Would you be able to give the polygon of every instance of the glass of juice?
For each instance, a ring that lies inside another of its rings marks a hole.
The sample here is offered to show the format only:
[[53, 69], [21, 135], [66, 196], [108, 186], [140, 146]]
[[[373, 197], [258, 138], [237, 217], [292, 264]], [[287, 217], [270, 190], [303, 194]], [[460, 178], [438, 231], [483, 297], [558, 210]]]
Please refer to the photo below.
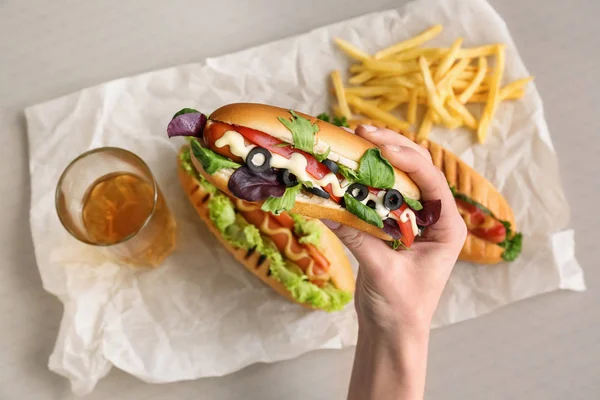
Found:
[[62, 224], [73, 237], [89, 245], [102, 247], [115, 258], [130, 265], [156, 267], [174, 250], [176, 241], [176, 225], [155, 179], [146, 163], [136, 155], [124, 149], [113, 147], [104, 147], [85, 152], [72, 161], [66, 168], [59, 179], [55, 196], [57, 213]]

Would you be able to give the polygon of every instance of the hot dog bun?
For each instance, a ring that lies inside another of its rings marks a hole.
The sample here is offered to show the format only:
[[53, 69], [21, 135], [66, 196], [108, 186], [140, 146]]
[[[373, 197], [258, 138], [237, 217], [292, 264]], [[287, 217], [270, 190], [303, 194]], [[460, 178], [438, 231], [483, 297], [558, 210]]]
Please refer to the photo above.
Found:
[[[251, 128], [268, 134], [287, 143], [293, 143], [292, 133], [279, 121], [280, 117], [287, 120], [291, 118], [290, 110], [273, 106], [251, 103], [236, 103], [224, 106], [214, 111], [209, 117], [208, 125], [212, 120]], [[317, 124], [319, 130], [316, 134], [316, 143], [314, 149], [317, 153], [323, 153], [331, 148], [330, 157], [334, 162], [337, 155], [357, 163], [367, 150], [376, 146], [364, 139], [336, 126], [303, 113], [297, 112], [297, 114], [311, 121], [312, 124]], [[419, 188], [404, 172], [394, 168], [396, 181], [394, 188], [410, 198], [419, 200], [421, 196]]]
[[[430, 140], [417, 142], [431, 153], [433, 163], [443, 172], [449, 184], [456, 187], [457, 191], [464, 194], [472, 199], [488, 208], [498, 218], [509, 222], [515, 232], [516, 226], [513, 212], [507, 201], [493, 185], [449, 150]], [[465, 243], [459, 256], [461, 260], [484, 264], [493, 264], [504, 261], [501, 256], [504, 249], [493, 243], [486, 241], [468, 233]], [[365, 119], [353, 121], [350, 125], [351, 129], [355, 129], [359, 124], [372, 125], [382, 128], [388, 128], [384, 123]], [[414, 141], [416, 136], [410, 132], [399, 132]]]
[[[255, 252], [250, 254], [245, 250], [236, 248], [224, 239], [209, 217], [208, 201], [211, 195], [202, 188], [194, 178], [179, 166], [178, 174], [181, 185], [197, 213], [213, 234], [230, 253], [248, 270], [282, 296], [291, 301], [307, 308], [314, 309], [310, 305], [299, 302], [292, 297], [290, 293], [281, 282], [271, 276], [269, 272], [270, 263], [267, 258], [259, 265], [261, 254]], [[324, 225], [319, 221], [323, 229], [321, 237], [323, 254], [330, 263], [329, 276], [338, 289], [353, 293], [355, 286], [355, 279], [349, 261], [344, 252], [343, 246], [337, 237]]]

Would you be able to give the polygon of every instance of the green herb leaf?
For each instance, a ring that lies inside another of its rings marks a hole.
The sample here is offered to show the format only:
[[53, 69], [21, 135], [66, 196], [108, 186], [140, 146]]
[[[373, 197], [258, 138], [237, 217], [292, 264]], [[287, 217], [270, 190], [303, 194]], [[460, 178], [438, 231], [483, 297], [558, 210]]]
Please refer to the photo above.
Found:
[[205, 171], [209, 174], [213, 174], [221, 169], [230, 168], [237, 169], [240, 165], [216, 153], [209, 149], [202, 147], [198, 141], [194, 139], [190, 142], [193, 155], [200, 161]]
[[412, 199], [405, 197], [404, 196], [404, 201], [408, 206], [410, 208], [415, 211], [418, 211], [423, 209], [423, 207], [419, 200]]
[[394, 240], [390, 242], [388, 242], [390, 246], [393, 250], [397, 250], [397, 249], [401, 248], [404, 250], [410, 250], [410, 248], [406, 247], [402, 241], [400, 240]]
[[393, 187], [395, 183], [394, 169], [387, 159], [382, 156], [380, 150], [376, 148], [371, 148], [364, 153], [359, 162], [358, 176], [359, 178], [358, 182], [371, 187], [381, 189], [389, 189]]
[[343, 117], [334, 117], [332, 124], [335, 125], [341, 127], [349, 127], [349, 125], [345, 116], [341, 116]]
[[376, 226], [383, 229], [383, 223], [382, 218], [378, 215], [376, 211], [365, 205], [360, 202], [350, 195], [346, 193], [344, 197], [346, 208], [350, 212], [366, 222]]
[[199, 111], [195, 109], [189, 108], [184, 108], [174, 114], [173, 118], [174, 118], [180, 115], [190, 113], [199, 113]]
[[455, 187], [450, 185], [450, 189], [452, 193], [454, 198], [457, 199], [461, 200], [478, 208], [486, 214], [491, 216], [495, 218], [494, 214], [486, 207], [467, 196], [457, 191]]
[[318, 115], [317, 118], [326, 122], [331, 122], [330, 116], [326, 113], [322, 113]]
[[508, 230], [507, 232], [507, 238], [502, 243], [498, 244], [505, 249], [502, 254], [502, 258], [506, 261], [514, 261], [518, 257], [521, 252], [522, 248], [522, 234], [518, 233], [514, 234], [509, 240], [508, 235]]
[[299, 116], [292, 110], [289, 111], [292, 116], [290, 120], [278, 116], [279, 121], [286, 126], [287, 129], [291, 132], [293, 137], [294, 147], [307, 152], [313, 155], [315, 140], [315, 135], [319, 130], [317, 123], [313, 124], [306, 118]]
[[347, 120], [347, 118], [343, 116], [341, 117], [334, 117], [332, 122], [330, 115], [326, 113], [322, 113], [317, 116], [318, 120], [319, 119], [337, 126], [344, 127], [349, 127]]
[[261, 209], [266, 212], [270, 212], [277, 215], [284, 211], [288, 211], [292, 209], [295, 203], [296, 197], [299, 192], [302, 188], [302, 183], [297, 185], [286, 189], [284, 195], [280, 197], [276, 197], [270, 196], [262, 205]]
[[344, 176], [344, 178], [352, 182], [355, 182], [359, 180], [359, 177], [357, 172], [352, 169], [345, 166], [341, 164], [337, 164], [339, 168], [338, 172]]

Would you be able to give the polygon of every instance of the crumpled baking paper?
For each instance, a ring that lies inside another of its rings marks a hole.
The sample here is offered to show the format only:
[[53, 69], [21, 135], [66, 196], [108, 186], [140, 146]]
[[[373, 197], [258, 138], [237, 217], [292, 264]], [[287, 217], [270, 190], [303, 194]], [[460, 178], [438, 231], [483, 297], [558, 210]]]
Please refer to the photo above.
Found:
[[[333, 69], [345, 69], [349, 60], [332, 45], [332, 37], [339, 36], [371, 52], [413, 35], [438, 22], [446, 28], [433, 44], [449, 46], [454, 38], [463, 35], [465, 47], [498, 42], [507, 43], [506, 80], [528, 76], [504, 22], [484, 0], [421, 1], [413, 2], [401, 9], [377, 13], [317, 29], [309, 33], [196, 64], [182, 66], [109, 82], [27, 109], [32, 188], [31, 225], [37, 261], [45, 289], [57, 296], [64, 304], [64, 316], [48, 368], [70, 379], [74, 393], [87, 394], [113, 365], [149, 382], [167, 382], [227, 374], [255, 362], [272, 362], [295, 357], [310, 350], [350, 346], [356, 342], [357, 324], [352, 305], [338, 313], [310, 312], [285, 301], [239, 266], [200, 223], [176, 179], [176, 151], [182, 142], [167, 139], [165, 129], [174, 112], [188, 106], [208, 112], [228, 102], [263, 102], [317, 114], [329, 108], [328, 73]], [[541, 99], [534, 85], [529, 85], [524, 99], [501, 104], [485, 145], [474, 145], [472, 133], [434, 131], [433, 138], [453, 150], [498, 187], [514, 209], [518, 226], [524, 233], [524, 252], [515, 263], [486, 266], [458, 263], [447, 286], [434, 319], [435, 327], [479, 316], [505, 304], [556, 289], [584, 290], [583, 273], [574, 256], [574, 232], [568, 229], [568, 208], [557, 171], [557, 160], [544, 117]], [[54, 210], [54, 190], [60, 173], [70, 160], [86, 150], [107, 145], [127, 148], [142, 157], [150, 166], [179, 225], [178, 250], [157, 270], [133, 269], [105, 260], [103, 255], [71, 238], [61, 225]]]

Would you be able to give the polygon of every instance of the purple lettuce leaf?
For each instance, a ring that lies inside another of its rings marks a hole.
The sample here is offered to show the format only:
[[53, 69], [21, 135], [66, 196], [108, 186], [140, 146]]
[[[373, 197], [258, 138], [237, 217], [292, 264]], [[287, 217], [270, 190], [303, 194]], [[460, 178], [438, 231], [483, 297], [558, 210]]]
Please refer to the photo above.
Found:
[[388, 218], [383, 221], [383, 228], [384, 232], [391, 236], [394, 240], [398, 240], [402, 237], [398, 222], [392, 218]]
[[203, 130], [207, 122], [207, 118], [204, 114], [197, 112], [189, 112], [176, 115], [170, 122], [167, 128], [167, 133], [169, 137], [182, 136], [202, 137]]
[[432, 225], [436, 223], [440, 217], [442, 205], [440, 200], [429, 200], [427, 201], [422, 201], [423, 208], [417, 211], [413, 210], [415, 214], [416, 218], [417, 224], [421, 226], [428, 226]]
[[231, 177], [228, 184], [228, 189], [237, 197], [244, 200], [253, 202], [265, 200], [270, 197], [280, 197], [284, 195], [286, 188], [277, 178], [277, 173], [275, 169], [271, 168], [264, 172], [258, 173], [251, 171], [247, 165], [243, 165], [234, 172]]

